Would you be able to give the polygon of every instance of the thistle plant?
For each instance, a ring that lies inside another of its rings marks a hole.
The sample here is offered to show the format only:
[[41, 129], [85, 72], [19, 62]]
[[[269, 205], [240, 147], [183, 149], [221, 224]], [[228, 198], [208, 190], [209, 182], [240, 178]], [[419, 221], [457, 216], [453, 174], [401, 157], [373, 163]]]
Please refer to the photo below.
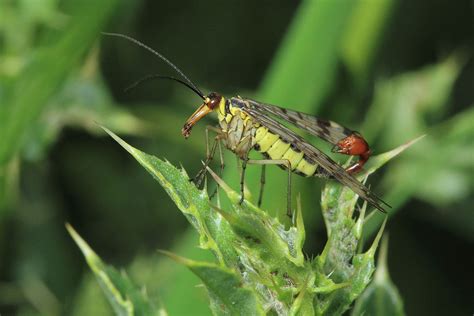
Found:
[[[179, 169], [167, 162], [145, 153], [131, 146], [110, 131], [105, 129], [113, 138], [137, 160], [162, 186], [199, 235], [199, 246], [212, 252], [216, 258], [216, 262], [200, 262], [181, 257], [166, 251], [161, 252], [187, 267], [200, 278], [208, 293], [211, 311], [216, 315], [339, 315], [345, 312], [369, 284], [375, 269], [374, 257], [386, 223], [386, 218], [367, 250], [361, 251], [361, 238], [367, 211], [366, 203], [357, 210], [358, 197], [349, 189], [329, 180], [322, 192], [322, 210], [327, 232], [327, 242], [321, 254], [313, 258], [306, 257], [302, 249], [305, 238], [302, 206], [298, 203], [292, 224], [288, 226], [247, 200], [239, 204], [240, 196], [208, 167], [208, 172], [218, 184], [231, 203], [230, 209], [214, 205], [205, 189], [200, 190], [192, 183], [184, 169]], [[127, 276], [104, 264], [68, 224], [68, 229], [82, 251], [116, 313], [120, 315], [137, 315], [166, 314], [165, 308], [153, 304], [144, 291], [138, 291]], [[358, 179], [364, 180], [379, 167], [411, 145], [414, 141], [375, 157]]]

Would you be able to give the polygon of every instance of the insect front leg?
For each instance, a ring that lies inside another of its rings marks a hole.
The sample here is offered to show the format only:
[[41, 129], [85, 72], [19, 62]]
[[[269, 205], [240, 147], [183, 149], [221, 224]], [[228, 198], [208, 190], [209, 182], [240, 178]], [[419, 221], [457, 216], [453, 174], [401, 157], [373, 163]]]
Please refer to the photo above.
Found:
[[[205, 132], [206, 138], [206, 159], [202, 167], [194, 178], [194, 180], [193, 180], [198, 188], [202, 185], [201, 184], [205, 177], [206, 173], [206, 169], [207, 167], [213, 159], [217, 147], [220, 146], [221, 134], [221, 130], [213, 126], [206, 126]], [[211, 149], [209, 149], [209, 131], [212, 131], [217, 133], [218, 134], [214, 137], [214, 141], [212, 145]], [[221, 155], [222, 157], [222, 152]]]
[[[217, 143], [219, 153], [220, 161], [219, 177], [222, 177], [225, 166], [224, 157], [222, 149], [222, 143], [220, 138]], [[217, 185], [213, 192], [210, 196], [209, 198], [211, 199], [215, 196], [218, 191], [219, 187], [219, 185]]]
[[242, 204], [244, 200], [245, 184], [245, 173], [248, 161], [249, 161], [248, 156], [248, 152], [242, 159], [242, 161], [240, 173], [240, 190], [241, 196], [239, 202], [239, 204]]

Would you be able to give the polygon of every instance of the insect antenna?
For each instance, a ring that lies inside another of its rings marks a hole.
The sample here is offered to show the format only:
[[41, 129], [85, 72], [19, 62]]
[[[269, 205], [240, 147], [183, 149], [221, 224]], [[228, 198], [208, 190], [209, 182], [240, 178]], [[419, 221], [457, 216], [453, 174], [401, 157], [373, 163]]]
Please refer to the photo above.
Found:
[[193, 88], [192, 90], [198, 93], [200, 97], [204, 99], [204, 95], [198, 87], [174, 64], [161, 54], [159, 53], [155, 50], [141, 42], [129, 36], [122, 34], [118, 33], [114, 33], [102, 32], [103, 35], [110, 36], [120, 37], [125, 39], [143, 48], [144, 48], [158, 57], [168, 64], [171, 67], [189, 84], [189, 86]]
[[152, 74], [141, 78], [126, 88], [124, 91], [127, 92], [135, 88], [140, 84], [147, 81], [155, 79], [166, 79], [175, 81], [185, 86], [190, 89], [197, 94], [200, 98], [205, 99], [205, 98], [195, 87], [191, 85], [187, 82], [175, 77], [168, 76], [156, 74]]

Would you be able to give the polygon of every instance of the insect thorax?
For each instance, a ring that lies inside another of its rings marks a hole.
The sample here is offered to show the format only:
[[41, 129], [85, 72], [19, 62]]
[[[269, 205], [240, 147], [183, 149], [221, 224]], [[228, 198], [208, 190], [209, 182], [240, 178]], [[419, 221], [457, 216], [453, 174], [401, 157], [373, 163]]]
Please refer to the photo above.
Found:
[[231, 101], [226, 98], [221, 104], [218, 111], [219, 124], [223, 135], [226, 147], [240, 157], [245, 158], [250, 150], [255, 146], [255, 135], [258, 128], [259, 124], [255, 122], [245, 113], [238, 107], [233, 105]]

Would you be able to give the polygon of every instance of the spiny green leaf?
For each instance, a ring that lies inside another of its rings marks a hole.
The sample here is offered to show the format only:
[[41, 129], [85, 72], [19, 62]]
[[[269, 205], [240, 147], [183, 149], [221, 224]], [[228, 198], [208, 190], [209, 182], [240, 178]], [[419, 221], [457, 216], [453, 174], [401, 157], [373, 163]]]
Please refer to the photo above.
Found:
[[315, 311], [314, 312], [313, 299], [314, 295], [307, 290], [314, 281], [314, 280], [309, 281], [311, 282], [303, 283], [302, 285], [298, 292], [299, 292], [290, 310], [289, 315], [314, 315]]
[[[344, 187], [337, 183], [328, 183], [323, 191], [322, 200], [323, 215], [328, 229], [328, 240], [323, 252], [317, 259], [314, 266], [316, 272], [330, 277], [336, 283], [346, 283], [350, 286], [333, 292], [326, 296], [319, 296], [317, 300], [318, 309], [317, 313], [330, 315], [343, 313], [360, 294], [369, 282], [372, 274], [375, 269], [373, 257], [383, 230], [383, 224], [371, 248], [364, 254], [356, 254], [357, 248], [360, 241], [366, 210], [366, 202], [364, 205], [357, 220], [352, 219], [358, 196], [348, 188]], [[356, 177], [360, 180], [365, 179], [382, 165], [418, 141], [421, 137], [391, 151], [377, 156], [366, 166], [366, 170]]]
[[217, 301], [212, 304], [213, 310], [216, 314], [227, 315], [264, 315], [265, 313], [256, 293], [254, 290], [245, 286], [243, 281], [237, 273], [229, 269], [210, 263], [195, 261], [181, 257], [166, 251], [160, 251], [180, 263], [185, 265], [201, 279], [210, 293], [210, 296]]
[[370, 281], [370, 277], [375, 270], [375, 266], [374, 261], [376, 251], [383, 234], [388, 217], [386, 216], [371, 246], [365, 253], [356, 255], [353, 260], [353, 263], [355, 271], [351, 281], [351, 288], [350, 290], [352, 298], [351, 302], [363, 291]]
[[192, 183], [184, 170], [179, 170], [169, 163], [161, 160], [154, 156], [145, 153], [131, 146], [119, 137], [105, 127], [101, 127], [125, 149], [159, 182], [176, 204], [181, 211], [198, 232], [200, 236], [200, 245], [205, 249], [210, 249], [213, 251], [220, 263], [225, 263], [229, 266], [235, 266], [237, 263], [237, 256], [232, 245], [235, 240], [230, 232], [231, 229], [227, 222], [222, 220], [221, 215], [216, 212], [210, 207], [208, 195], [205, 190], [201, 191]]
[[403, 302], [396, 287], [392, 282], [388, 273], [387, 258], [388, 238], [384, 238], [379, 254], [377, 269], [373, 280], [369, 286], [365, 290], [356, 302], [355, 306], [352, 312], [353, 316], [372, 315], [401, 316], [405, 314], [403, 308]]
[[166, 315], [165, 310], [155, 308], [149, 301], [145, 293], [137, 288], [129, 279], [126, 275], [117, 271], [112, 267], [105, 265], [97, 255], [70, 225], [66, 223], [66, 227], [69, 233], [83, 253], [86, 260], [108, 300], [117, 315]]
[[375, 172], [379, 168], [392, 159], [425, 137], [427, 135], [422, 135], [394, 149], [379, 155], [372, 157], [368, 162], [365, 167], [366, 171], [356, 177], [360, 180]]
[[[220, 187], [222, 187], [232, 203], [233, 207], [233, 212], [217, 209], [229, 223], [236, 234], [240, 236], [243, 240], [253, 239], [255, 248], [261, 248], [265, 252], [272, 252], [275, 263], [282, 264], [281, 260], [285, 259], [298, 266], [303, 266], [304, 258], [302, 251], [302, 245], [303, 237], [296, 227], [291, 227], [287, 230], [278, 220], [272, 217], [266, 212], [258, 208], [250, 202], [246, 200], [240, 205], [240, 197], [238, 193], [233, 190], [220, 179], [212, 170], [208, 168], [209, 172], [216, 181]], [[295, 215], [298, 217], [299, 225], [303, 227], [301, 212], [299, 212]]]
[[[345, 187], [334, 181], [332, 181], [327, 183], [322, 192], [322, 210], [324, 219], [326, 224], [327, 234], [329, 238], [335, 226], [339, 225], [340, 221], [352, 218], [354, 207], [359, 197], [349, 188]], [[424, 135], [383, 154], [380, 154], [371, 158], [366, 165], [364, 171], [357, 175], [357, 180], [363, 180], [373, 173], [379, 168], [423, 138]]]
[[[211, 205], [205, 192], [197, 189], [189, 180], [186, 174], [164, 161], [135, 149], [111, 132], [103, 128], [149, 172], [156, 178], [198, 231], [201, 237], [201, 244], [207, 248], [213, 250], [219, 260], [220, 265], [206, 263], [192, 264], [184, 259], [179, 260], [191, 268], [200, 267], [198, 272], [194, 270], [208, 286], [217, 286], [213, 277], [223, 278], [223, 272], [232, 274], [233, 286], [255, 289], [255, 296], [264, 304], [266, 309], [279, 313], [313, 313], [320, 314], [343, 313], [367, 285], [375, 268], [373, 259], [384, 224], [371, 248], [365, 254], [356, 254], [358, 244], [361, 237], [366, 205], [362, 208], [360, 217], [356, 221], [352, 217], [358, 197], [348, 188], [340, 189], [341, 185], [330, 183], [334, 188], [332, 194], [327, 197], [336, 199], [330, 203], [336, 211], [330, 235], [323, 253], [312, 264], [304, 258], [302, 251], [304, 232], [300, 205], [296, 215], [296, 225], [287, 229], [276, 219], [246, 200], [240, 203], [240, 195], [231, 188], [208, 167], [209, 172], [228, 197], [232, 206], [231, 210]], [[376, 169], [411, 145], [414, 141], [375, 158], [360, 177], [366, 177]], [[223, 301], [215, 287], [209, 292], [211, 299], [211, 307], [215, 313], [231, 313], [227, 307], [223, 309], [218, 306], [227, 306], [229, 302]], [[348, 203], [341, 203], [341, 198]], [[308, 302], [316, 302], [313, 306]]]
[[335, 270], [331, 275], [331, 278], [346, 278], [342, 281], [347, 282], [348, 286], [333, 292], [326, 296], [320, 296], [318, 304], [318, 313], [326, 315], [341, 315], [347, 310], [348, 310], [353, 301], [358, 297], [371, 281], [371, 277], [375, 269], [374, 259], [375, 253], [384, 230], [387, 217], [386, 217], [376, 237], [369, 250], [362, 254], [356, 254], [352, 259], [352, 265], [348, 265], [343, 272], [345, 273], [337, 275]]

